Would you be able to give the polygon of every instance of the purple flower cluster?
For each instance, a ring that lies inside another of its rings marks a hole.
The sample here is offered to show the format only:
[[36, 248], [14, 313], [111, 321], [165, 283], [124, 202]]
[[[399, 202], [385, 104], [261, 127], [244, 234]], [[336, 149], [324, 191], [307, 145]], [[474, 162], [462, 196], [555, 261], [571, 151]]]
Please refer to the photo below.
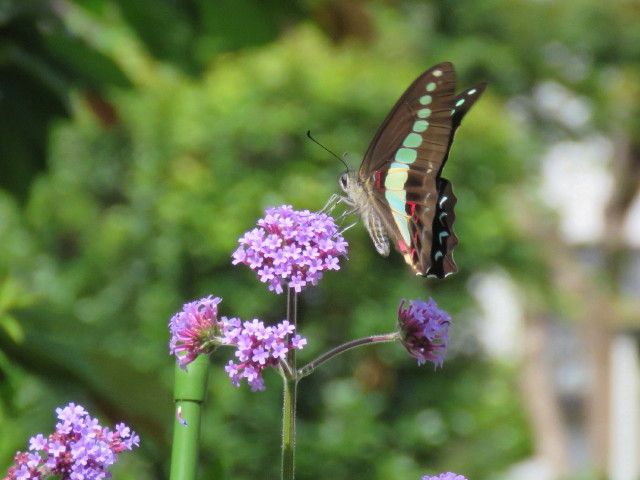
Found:
[[262, 371], [269, 366], [277, 366], [279, 362], [285, 360], [290, 350], [297, 349], [302, 349], [307, 343], [306, 339], [295, 333], [295, 326], [285, 320], [274, 326], [265, 326], [263, 322], [256, 319], [243, 322], [236, 318], [222, 320], [223, 343], [237, 347], [235, 354], [239, 363], [230, 360], [225, 369], [235, 386], [239, 386], [244, 377], [253, 391], [264, 390], [264, 381], [262, 377]]
[[418, 364], [421, 365], [430, 360], [437, 366], [443, 363], [448, 344], [448, 330], [452, 318], [444, 311], [440, 309], [432, 298], [427, 302], [418, 299], [409, 302], [409, 306], [405, 308], [405, 300], [401, 301], [398, 311], [398, 322], [402, 343], [410, 354], [418, 360]]
[[421, 480], [467, 480], [466, 477], [451, 472], [447, 472], [445, 473], [441, 473], [440, 475], [436, 476], [429, 476], [427, 475], [423, 476]]
[[339, 270], [339, 256], [346, 256], [348, 244], [340, 233], [334, 219], [327, 214], [311, 212], [307, 210], [298, 211], [287, 205], [265, 210], [265, 217], [258, 220], [258, 226], [244, 234], [239, 240], [240, 245], [233, 254], [233, 264], [245, 264], [257, 273], [259, 280], [268, 284], [270, 290], [282, 294], [284, 285], [293, 288], [298, 293], [309, 284], [316, 285], [327, 270]]
[[39, 433], [30, 439], [28, 452], [19, 452], [14, 456], [15, 464], [10, 467], [4, 480], [38, 480], [55, 476], [63, 480], [96, 480], [112, 478], [108, 468], [116, 462], [118, 453], [139, 446], [139, 436], [123, 423], [117, 424], [114, 430], [100, 426], [97, 419], [91, 417], [82, 406], [71, 403], [65, 407], [56, 409], [58, 421], [55, 432], [47, 437]]
[[219, 297], [209, 296], [184, 305], [182, 310], [173, 316], [169, 324], [171, 333], [170, 352], [176, 356], [180, 366], [184, 368], [201, 353], [208, 353], [221, 344], [236, 347], [235, 355], [239, 363], [230, 360], [225, 368], [234, 385], [238, 386], [244, 378], [254, 391], [265, 389], [261, 371], [268, 367], [277, 366], [281, 360], [286, 360], [288, 353], [294, 349], [302, 349], [307, 342], [305, 338], [295, 333], [295, 327], [286, 320], [274, 326], [265, 326], [263, 322], [256, 319], [243, 322], [237, 318], [218, 317], [217, 305], [222, 301]]
[[172, 317], [169, 324], [171, 336], [169, 345], [170, 353], [175, 355], [180, 366], [184, 368], [196, 358], [199, 354], [204, 352], [206, 344], [214, 335], [219, 327], [217, 316], [217, 305], [221, 302], [221, 298], [209, 296], [183, 305], [183, 309]]

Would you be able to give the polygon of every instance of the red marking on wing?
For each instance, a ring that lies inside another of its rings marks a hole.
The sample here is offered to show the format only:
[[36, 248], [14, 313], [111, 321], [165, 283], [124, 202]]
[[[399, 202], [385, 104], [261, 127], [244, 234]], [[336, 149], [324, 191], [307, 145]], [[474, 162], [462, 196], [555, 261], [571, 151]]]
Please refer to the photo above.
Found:
[[398, 238], [398, 245], [400, 250], [402, 254], [410, 253], [410, 250], [405, 243], [401, 238]]
[[385, 190], [382, 184], [382, 173], [379, 169], [374, 172], [375, 183], [375, 187], [381, 192]]
[[406, 204], [409, 208], [409, 212], [408, 213], [413, 217], [415, 216], [416, 210], [416, 202], [411, 201], [407, 201]]

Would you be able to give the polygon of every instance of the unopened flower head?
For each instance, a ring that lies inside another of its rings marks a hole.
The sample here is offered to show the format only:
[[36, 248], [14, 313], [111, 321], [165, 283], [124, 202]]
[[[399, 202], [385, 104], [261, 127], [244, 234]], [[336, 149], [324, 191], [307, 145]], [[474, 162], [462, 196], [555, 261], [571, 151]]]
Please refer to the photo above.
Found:
[[113, 430], [100, 426], [97, 419], [91, 417], [82, 406], [71, 403], [64, 407], [56, 409], [58, 421], [55, 432], [47, 437], [39, 433], [30, 439], [28, 452], [18, 452], [14, 458], [14, 463], [3, 480], [27, 480], [46, 479], [54, 476], [63, 480], [90, 479], [104, 479], [111, 478], [108, 468], [116, 462], [119, 453], [139, 446], [140, 439], [136, 433], [123, 423], [118, 424]]
[[182, 310], [172, 317], [169, 324], [171, 336], [169, 345], [170, 353], [175, 355], [180, 366], [184, 368], [201, 353], [208, 352], [207, 348], [215, 346], [210, 341], [219, 329], [217, 305], [221, 302], [221, 298], [210, 296], [185, 304]]
[[440, 309], [432, 298], [427, 302], [418, 299], [410, 301], [408, 306], [405, 306], [405, 300], [401, 301], [398, 312], [398, 322], [402, 343], [410, 354], [418, 360], [418, 364], [422, 366], [427, 360], [432, 362], [437, 366], [442, 364], [448, 347], [448, 330], [452, 318], [444, 311]]
[[245, 233], [239, 240], [239, 246], [233, 254], [232, 264], [245, 264], [257, 273], [259, 280], [268, 284], [270, 290], [281, 294], [284, 287], [291, 287], [298, 293], [307, 286], [317, 284], [326, 270], [339, 270], [339, 257], [347, 255], [347, 244], [332, 217], [323, 213], [315, 213], [307, 210], [297, 211], [289, 205], [266, 209], [264, 218], [258, 219], [257, 227]]
[[236, 346], [235, 354], [237, 362], [230, 360], [225, 368], [234, 385], [238, 387], [244, 378], [253, 391], [265, 389], [262, 372], [265, 368], [277, 366], [280, 361], [285, 361], [290, 350], [301, 349], [307, 344], [306, 339], [295, 333], [295, 326], [285, 320], [274, 326], [265, 326], [263, 322], [256, 319], [243, 322], [236, 318], [227, 319], [223, 317], [222, 324], [223, 344]]
[[467, 480], [466, 477], [450, 472], [445, 472], [447, 473], [442, 473], [436, 476], [431, 476], [427, 475], [423, 476], [421, 480]]

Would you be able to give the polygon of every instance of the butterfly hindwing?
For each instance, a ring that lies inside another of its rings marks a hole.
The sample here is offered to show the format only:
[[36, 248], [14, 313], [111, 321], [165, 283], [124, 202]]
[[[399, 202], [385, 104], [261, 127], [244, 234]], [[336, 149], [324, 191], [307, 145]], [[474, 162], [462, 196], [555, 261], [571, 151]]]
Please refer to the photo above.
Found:
[[442, 178], [438, 178], [438, 200], [436, 203], [436, 211], [431, 229], [433, 239], [429, 253], [430, 259], [430, 265], [426, 273], [429, 276], [434, 276], [438, 278], [442, 278], [450, 274], [457, 272], [457, 267], [453, 259], [452, 253], [454, 248], [458, 243], [458, 239], [453, 230], [453, 224], [455, 220], [455, 215], [454, 208], [457, 201], [452, 189], [451, 183], [447, 180]]

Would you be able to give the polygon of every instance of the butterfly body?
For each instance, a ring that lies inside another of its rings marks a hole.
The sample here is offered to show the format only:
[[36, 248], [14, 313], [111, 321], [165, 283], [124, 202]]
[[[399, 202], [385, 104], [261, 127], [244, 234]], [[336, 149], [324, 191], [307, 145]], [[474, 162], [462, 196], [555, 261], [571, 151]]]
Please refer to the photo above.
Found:
[[378, 253], [388, 256], [391, 242], [416, 274], [441, 278], [457, 271], [452, 252], [458, 241], [452, 227], [455, 216], [453, 209], [456, 200], [449, 181], [440, 176], [448, 156], [455, 132], [463, 117], [484, 90], [486, 84], [481, 84], [455, 95], [455, 72], [451, 63], [444, 62], [429, 69], [419, 76], [399, 99], [375, 135], [357, 172], [349, 171], [340, 177], [340, 185], [346, 196], [342, 199], [361, 217]]

